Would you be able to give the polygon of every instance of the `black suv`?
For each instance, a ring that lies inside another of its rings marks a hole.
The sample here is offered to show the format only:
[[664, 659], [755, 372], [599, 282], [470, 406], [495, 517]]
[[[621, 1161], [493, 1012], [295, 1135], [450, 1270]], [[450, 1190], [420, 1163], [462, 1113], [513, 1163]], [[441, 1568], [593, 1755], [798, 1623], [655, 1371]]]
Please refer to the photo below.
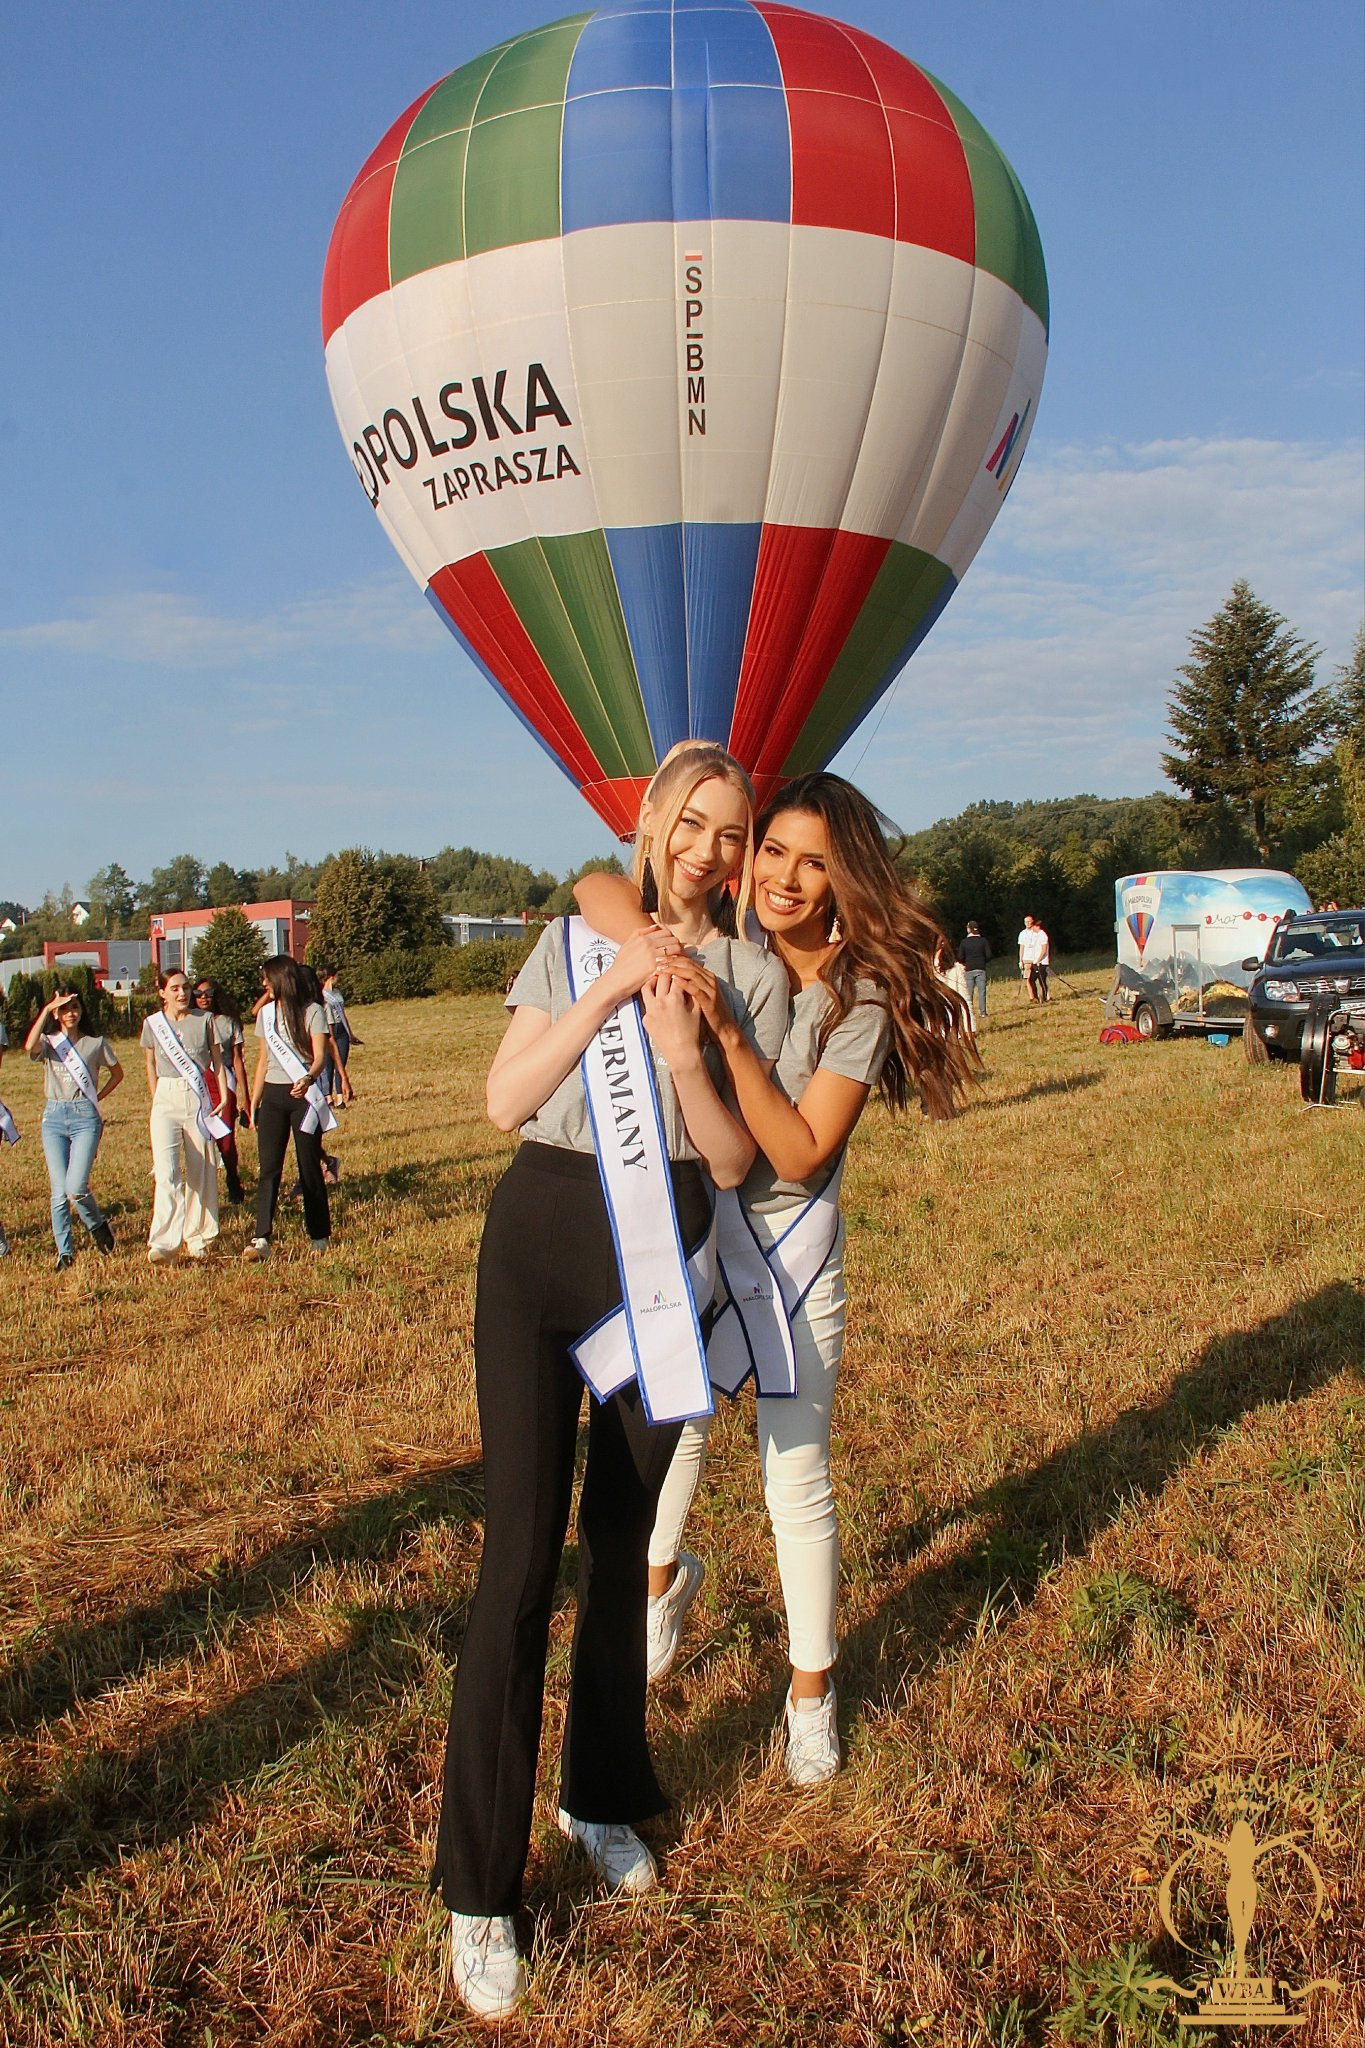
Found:
[[1242, 963], [1246, 971], [1256, 970], [1249, 991], [1244, 1046], [1249, 1060], [1273, 1058], [1299, 1059], [1305, 1021], [1314, 1005], [1365, 1003], [1365, 909], [1291, 914], [1280, 922], [1271, 938], [1263, 964], [1252, 958]]

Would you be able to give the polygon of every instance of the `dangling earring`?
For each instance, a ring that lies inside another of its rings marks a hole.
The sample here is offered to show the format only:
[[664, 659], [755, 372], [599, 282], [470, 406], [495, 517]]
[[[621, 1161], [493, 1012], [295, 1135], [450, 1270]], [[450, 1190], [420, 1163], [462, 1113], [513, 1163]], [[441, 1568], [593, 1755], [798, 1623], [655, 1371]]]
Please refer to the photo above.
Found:
[[829, 944], [841, 944], [844, 938], [837, 911], [833, 913], [829, 927], [828, 934]]

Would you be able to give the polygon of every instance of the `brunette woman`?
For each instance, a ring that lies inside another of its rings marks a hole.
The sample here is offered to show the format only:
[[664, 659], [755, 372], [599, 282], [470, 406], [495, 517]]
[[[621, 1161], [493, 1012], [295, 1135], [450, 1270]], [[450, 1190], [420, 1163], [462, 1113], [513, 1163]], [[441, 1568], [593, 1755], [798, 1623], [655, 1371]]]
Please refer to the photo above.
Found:
[[30, 1058], [43, 1064], [45, 1101], [41, 1127], [43, 1148], [51, 1186], [51, 1215], [58, 1273], [74, 1264], [71, 1212], [73, 1206], [102, 1256], [115, 1250], [112, 1230], [89, 1188], [90, 1178], [104, 1128], [99, 1104], [123, 1081], [123, 1070], [108, 1038], [85, 1031], [84, 1004], [78, 991], [58, 991], [41, 1011], [25, 1042]]
[[267, 999], [258, 1009], [255, 1026], [259, 1049], [251, 1096], [251, 1119], [257, 1131], [258, 1175], [256, 1231], [241, 1254], [247, 1261], [262, 1261], [269, 1256], [284, 1161], [292, 1132], [308, 1237], [314, 1253], [325, 1253], [330, 1239], [330, 1210], [323, 1170], [322, 1134], [336, 1124], [318, 1083], [328, 1049], [323, 1005], [315, 998], [311, 974], [286, 954], [266, 960], [261, 973]]
[[[755, 845], [755, 914], [785, 972], [792, 1002], [789, 1029], [772, 1074], [739, 1033], [704, 962], [674, 963], [721, 1047], [738, 1106], [761, 1152], [739, 1194], [744, 1217], [767, 1258], [792, 1277], [803, 1244], [818, 1270], [800, 1274], [800, 1296], [789, 1312], [795, 1386], [756, 1397], [761, 1468], [787, 1613], [791, 1678], [785, 1711], [786, 1765], [792, 1784], [807, 1785], [832, 1776], [841, 1763], [834, 1685], [839, 1545], [829, 1458], [832, 1407], [844, 1342], [843, 1227], [837, 1212], [837, 1178], [847, 1143], [875, 1086], [892, 1109], [903, 1110], [917, 1091], [931, 1117], [950, 1116], [978, 1064], [963, 1004], [936, 978], [933, 958], [944, 935], [891, 860], [881, 822], [868, 800], [840, 777], [821, 773], [792, 780], [758, 822]], [[663, 1493], [650, 1549], [649, 1668], [661, 1678], [674, 1661], [683, 1618], [701, 1583], [705, 1567], [681, 1547], [682, 1532], [704, 1461], [707, 1421], [687, 1422]], [[586, 908], [606, 893], [586, 877], [578, 889]]]
[[[480, 1577], [463, 1644], [452, 1709], [434, 1881], [451, 1913], [451, 1962], [456, 1990], [471, 2010], [492, 2018], [511, 2010], [525, 1983], [511, 1918], [519, 1903], [530, 1833], [548, 1634], [572, 1488], [583, 1384], [569, 1348], [621, 1306], [622, 1283], [580, 1062], [615, 1031], [618, 1009], [639, 995], [652, 1054], [676, 1221], [667, 1226], [689, 1249], [708, 1236], [714, 1183], [733, 1188], [753, 1163], [753, 1143], [720, 1094], [720, 1058], [702, 1051], [698, 1011], [664, 964], [680, 941], [708, 966], [708, 986], [725, 990], [726, 1013], [760, 1060], [773, 1058], [785, 1027], [786, 979], [761, 950], [733, 938], [732, 877], [748, 891], [753, 793], [744, 772], [721, 749], [688, 743], [668, 756], [650, 784], [641, 814], [636, 867], [660, 918], [613, 954], [564, 921], [549, 925], [506, 1000], [512, 1016], [487, 1079], [491, 1120], [523, 1141], [491, 1202], [479, 1256], [474, 1356], [486, 1487], [486, 1521]], [[634, 1826], [666, 1806], [645, 1741], [647, 1541], [679, 1425], [652, 1425], [636, 1381], [589, 1405], [587, 1460], [580, 1504], [578, 1602], [561, 1770], [559, 1823], [611, 1890], [638, 1894], [656, 1882], [656, 1864]], [[575, 957], [584, 977], [575, 996]]]
[[151, 1107], [150, 1128], [155, 1180], [154, 1205], [148, 1243], [148, 1261], [163, 1266], [183, 1255], [196, 1262], [206, 1260], [218, 1235], [216, 1141], [226, 1126], [213, 1110], [207, 1076], [215, 1075], [220, 1091], [224, 1086], [220, 1052], [210, 1016], [191, 1014], [189, 978], [178, 968], [159, 975], [162, 1009], [145, 1020], [141, 1035]]

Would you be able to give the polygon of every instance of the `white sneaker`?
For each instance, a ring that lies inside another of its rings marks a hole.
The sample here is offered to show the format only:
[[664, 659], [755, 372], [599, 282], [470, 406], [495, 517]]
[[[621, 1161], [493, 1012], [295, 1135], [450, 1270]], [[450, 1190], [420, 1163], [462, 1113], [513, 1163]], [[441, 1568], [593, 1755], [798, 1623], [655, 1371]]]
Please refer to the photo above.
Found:
[[669, 1671], [677, 1656], [682, 1623], [704, 1580], [706, 1567], [696, 1556], [681, 1550], [677, 1558], [674, 1580], [662, 1595], [649, 1598], [647, 1606], [647, 1680], [654, 1684]]
[[794, 1703], [789, 1690], [785, 1708], [786, 1752], [785, 1760], [788, 1779], [793, 1786], [802, 1787], [824, 1782], [836, 1775], [841, 1766], [841, 1750], [837, 1725], [837, 1699], [834, 1686], [830, 1682], [824, 1695], [816, 1700]]
[[500, 2019], [512, 2011], [525, 1993], [525, 1967], [516, 1947], [512, 1918], [505, 1916], [477, 1916], [451, 1912], [451, 1971], [455, 1990], [468, 2009], [481, 2017]]
[[240, 1257], [246, 1262], [261, 1262], [269, 1258], [271, 1247], [270, 1240], [262, 1237], [253, 1237], [244, 1247]]
[[560, 1808], [558, 1819], [560, 1831], [583, 1849], [610, 1892], [641, 1895], [654, 1888], [658, 1881], [658, 1867], [648, 1847], [629, 1825], [586, 1822], [576, 1819]]

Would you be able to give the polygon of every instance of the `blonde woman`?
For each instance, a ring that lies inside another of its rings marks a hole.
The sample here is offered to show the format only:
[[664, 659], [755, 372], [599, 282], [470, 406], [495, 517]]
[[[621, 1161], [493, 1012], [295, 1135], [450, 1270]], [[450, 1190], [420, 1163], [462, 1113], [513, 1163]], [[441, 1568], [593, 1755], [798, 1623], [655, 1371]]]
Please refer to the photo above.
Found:
[[[492, 1198], [479, 1255], [474, 1341], [487, 1513], [480, 1576], [462, 1648], [450, 1722], [434, 1881], [451, 1913], [451, 1966], [457, 1993], [474, 2013], [499, 2018], [517, 2003], [525, 1982], [513, 1927], [530, 1835], [548, 1634], [573, 1484], [584, 1386], [570, 1348], [618, 1311], [624, 1298], [611, 1210], [597, 1156], [584, 1055], [603, 1044], [638, 995], [653, 1061], [675, 1232], [684, 1250], [707, 1238], [715, 1184], [737, 1186], [753, 1161], [753, 1143], [722, 1095], [720, 1058], [702, 1047], [699, 1012], [668, 968], [681, 943], [708, 964], [740, 1029], [770, 1061], [786, 1026], [785, 976], [761, 950], [734, 938], [733, 880], [746, 892], [752, 857], [752, 785], [723, 750], [691, 743], [673, 751], [652, 780], [641, 814], [637, 868], [661, 920], [613, 952], [575, 920], [550, 924], [506, 999], [512, 1017], [487, 1078], [487, 1113], [501, 1130], [520, 1130], [522, 1144]], [[651, 1422], [642, 1385], [633, 1381], [590, 1405], [579, 1526], [578, 1607], [562, 1763], [559, 1824], [611, 1891], [641, 1893], [656, 1883], [656, 1865], [635, 1824], [667, 1806], [646, 1747], [644, 1642], [648, 1536], [680, 1424]]]

